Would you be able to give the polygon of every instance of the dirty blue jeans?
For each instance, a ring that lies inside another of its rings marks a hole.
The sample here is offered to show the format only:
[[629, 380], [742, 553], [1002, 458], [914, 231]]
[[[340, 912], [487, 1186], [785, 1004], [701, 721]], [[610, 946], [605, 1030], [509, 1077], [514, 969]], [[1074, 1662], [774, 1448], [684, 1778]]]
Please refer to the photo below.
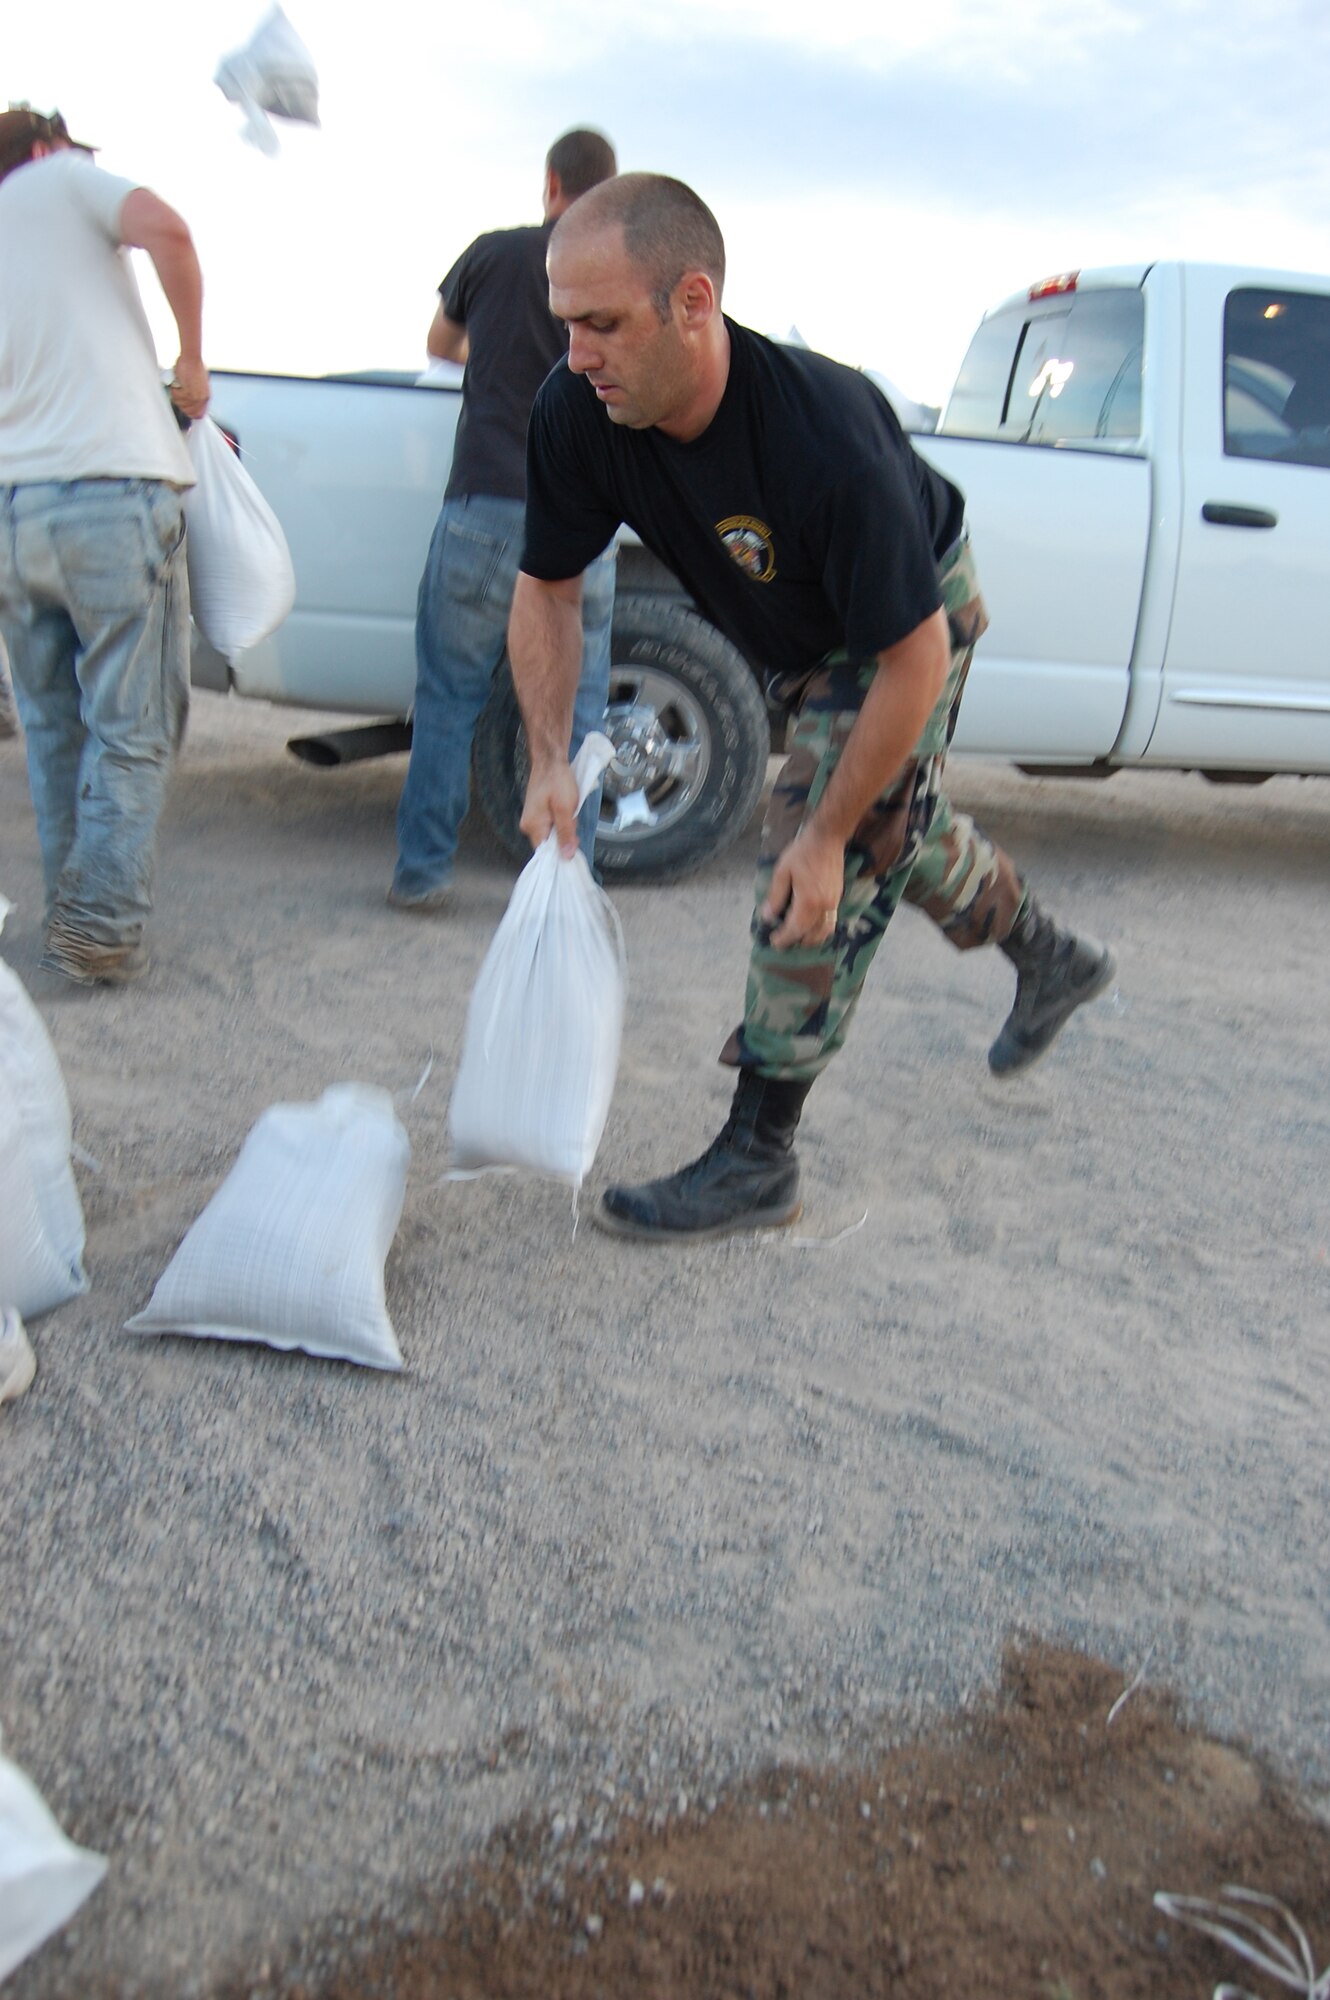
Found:
[[74, 930], [105, 945], [137, 945], [150, 907], [156, 829], [188, 710], [189, 608], [181, 492], [162, 481], [91, 479], [0, 486], [0, 630], [8, 649], [16, 699], [26, 739], [28, 768], [46, 884], [47, 918], [57, 915]]
[[[397, 815], [398, 855], [392, 890], [407, 899], [429, 895], [449, 882], [460, 829], [468, 808], [471, 751], [475, 730], [506, 648], [507, 626], [523, 543], [524, 503], [482, 494], [446, 499], [435, 528], [419, 589], [416, 628], [417, 671], [411, 756]], [[574, 754], [587, 732], [603, 727], [608, 688], [614, 587], [614, 552], [612, 547], [585, 572], [582, 601], [584, 636], [582, 670], [575, 700], [571, 749]], [[590, 864], [600, 806], [598, 787], [581, 810], [578, 828], [582, 849]]]

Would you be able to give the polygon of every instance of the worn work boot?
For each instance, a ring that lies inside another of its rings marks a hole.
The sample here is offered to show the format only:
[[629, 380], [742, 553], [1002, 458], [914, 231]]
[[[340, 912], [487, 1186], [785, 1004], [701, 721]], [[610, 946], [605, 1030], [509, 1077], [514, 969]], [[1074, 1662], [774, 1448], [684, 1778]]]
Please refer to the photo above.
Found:
[[793, 1150], [794, 1135], [811, 1082], [770, 1079], [751, 1069], [741, 1069], [727, 1123], [706, 1151], [696, 1160], [669, 1177], [635, 1187], [612, 1187], [606, 1191], [594, 1218], [607, 1232], [648, 1241], [700, 1240], [742, 1231], [781, 1227], [796, 1220], [801, 1211], [798, 1162]]
[[1030, 896], [1000, 948], [1017, 969], [1017, 990], [1013, 1007], [987, 1057], [992, 1073], [1007, 1077], [1029, 1066], [1045, 1053], [1074, 1010], [1101, 993], [1117, 976], [1114, 954], [1096, 940], [1059, 929]]
[[394, 880], [386, 894], [386, 900], [389, 906], [396, 910], [419, 915], [438, 915], [450, 909], [454, 901], [452, 884], [451, 880], [421, 893], [414, 894], [399, 888]]
[[142, 977], [151, 966], [147, 949], [141, 941], [131, 944], [109, 944], [92, 938], [70, 926], [61, 916], [55, 914], [48, 923], [40, 965], [44, 969], [56, 972], [79, 985], [123, 985]]

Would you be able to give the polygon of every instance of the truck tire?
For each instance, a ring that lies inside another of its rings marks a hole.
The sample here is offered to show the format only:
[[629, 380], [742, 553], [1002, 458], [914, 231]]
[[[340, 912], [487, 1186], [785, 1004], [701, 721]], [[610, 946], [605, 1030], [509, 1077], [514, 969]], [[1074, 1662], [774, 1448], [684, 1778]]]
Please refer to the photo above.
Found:
[[[750, 821], [763, 788], [771, 735], [765, 701], [752, 671], [735, 648], [688, 604], [664, 595], [623, 594], [616, 600], [606, 730], [617, 752], [604, 780], [596, 863], [606, 881], [644, 881], [679, 877], [697, 869], [732, 845]], [[476, 731], [472, 775], [478, 800], [497, 836], [508, 851], [523, 858], [531, 851], [518, 826], [529, 768], [529, 754], [506, 661]]]

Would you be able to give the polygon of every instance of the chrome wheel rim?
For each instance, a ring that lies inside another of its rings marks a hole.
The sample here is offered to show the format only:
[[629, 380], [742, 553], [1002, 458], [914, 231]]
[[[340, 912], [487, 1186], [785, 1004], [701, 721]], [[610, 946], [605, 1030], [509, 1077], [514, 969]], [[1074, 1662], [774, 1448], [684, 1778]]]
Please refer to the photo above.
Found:
[[599, 826], [600, 835], [630, 844], [655, 837], [687, 816], [702, 792], [711, 764], [712, 730], [704, 709], [680, 680], [655, 668], [616, 667], [612, 670], [604, 728], [616, 752], [604, 776]]

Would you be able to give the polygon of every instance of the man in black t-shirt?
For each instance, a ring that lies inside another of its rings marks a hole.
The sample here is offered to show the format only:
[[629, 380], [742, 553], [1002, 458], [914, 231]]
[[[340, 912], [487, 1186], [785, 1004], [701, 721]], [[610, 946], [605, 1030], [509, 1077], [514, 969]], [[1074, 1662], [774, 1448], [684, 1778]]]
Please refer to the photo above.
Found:
[[[566, 354], [566, 332], [550, 311], [544, 262], [551, 228], [572, 200], [616, 172], [614, 148], [598, 131], [574, 130], [555, 142], [546, 159], [542, 225], [489, 232], [474, 241], [445, 276], [427, 342], [430, 356], [467, 364], [449, 482], [421, 581], [416, 620], [417, 670], [410, 763], [398, 810], [398, 857], [387, 901], [397, 909], [437, 912], [448, 902], [455, 849], [469, 800], [470, 758], [475, 729], [502, 657], [522, 535], [526, 425], [533, 397], [550, 368]], [[613, 549], [588, 565], [584, 581], [582, 667], [571, 723], [573, 752], [590, 730], [602, 727], [607, 696], [614, 587]], [[599, 811], [599, 787], [587, 801], [579, 824], [583, 848], [590, 863]]]
[[522, 825], [536, 843], [553, 827], [570, 850], [576, 797], [566, 753], [580, 642], [577, 576], [623, 521], [676, 573], [707, 615], [762, 667], [794, 713], [792, 744], [763, 826], [745, 1013], [721, 1057], [740, 1071], [729, 1121], [705, 1154], [675, 1174], [639, 1187], [608, 1189], [596, 1219], [613, 1232], [648, 1239], [688, 1239], [793, 1222], [800, 1207], [793, 1137], [809, 1087], [841, 1044], [885, 926], [903, 898], [926, 910], [959, 948], [996, 942], [1017, 968], [1017, 999], [988, 1056], [995, 1074], [1010, 1075], [1042, 1055], [1072, 1012], [1114, 978], [1112, 953], [1043, 916], [1008, 857], [947, 802], [941, 776], [974, 646], [986, 622], [965, 532], [963, 496], [913, 451], [888, 404], [867, 378], [811, 352], [778, 347], [723, 317], [724, 246], [713, 217], [688, 187], [660, 176], [631, 174], [606, 182], [573, 206], [552, 235], [548, 261], [551, 309], [570, 326], [569, 365], [546, 378], [528, 430], [526, 537], [508, 641], [533, 760]]

